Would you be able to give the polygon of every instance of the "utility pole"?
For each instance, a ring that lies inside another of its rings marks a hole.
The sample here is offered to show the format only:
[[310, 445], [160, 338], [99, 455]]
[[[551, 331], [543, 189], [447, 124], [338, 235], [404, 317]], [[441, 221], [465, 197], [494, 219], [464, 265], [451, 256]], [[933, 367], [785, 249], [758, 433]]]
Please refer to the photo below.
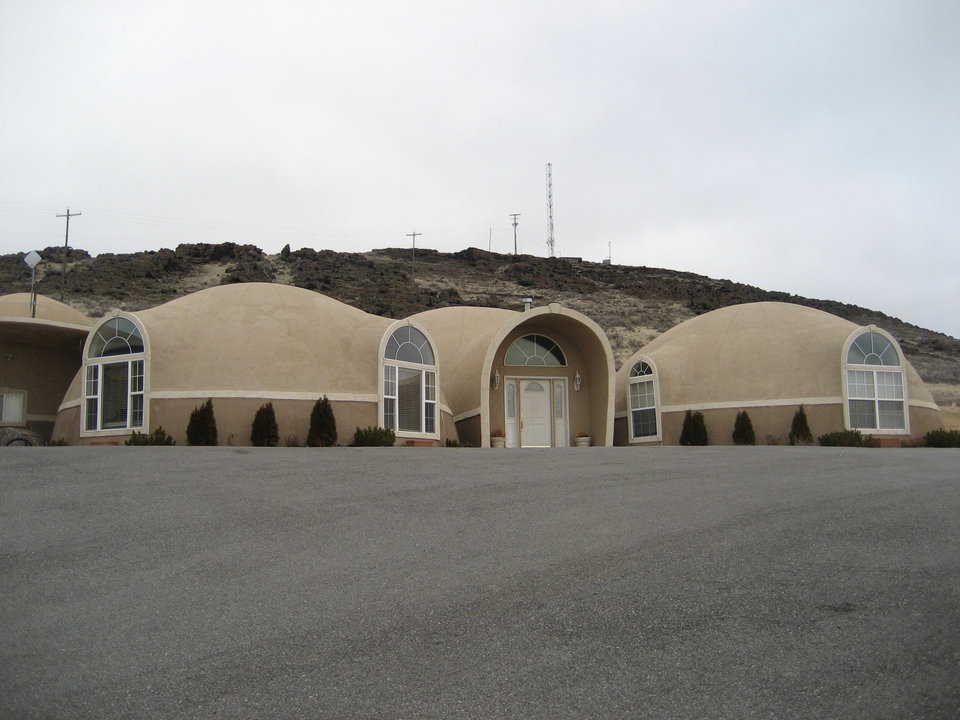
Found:
[[517, 219], [520, 215], [520, 213], [511, 213], [510, 216], [512, 219], [512, 223], [514, 231], [514, 253], [515, 257], [518, 254], [517, 249], [517, 233], [518, 219]]
[[66, 223], [65, 240], [62, 272], [61, 293], [60, 301], [63, 301], [65, 292], [65, 283], [67, 268], [67, 261], [69, 237], [69, 222], [71, 217], [80, 216], [83, 212], [71, 213], [68, 206], [66, 213], [55, 216], [66, 218]]
[[417, 236], [422, 236], [422, 234], [415, 231], [405, 235], [412, 238], [412, 252], [411, 275], [411, 279], [412, 281], [415, 273], [415, 245]]
[[488, 252], [492, 252], [492, 225], [489, 229], [488, 242]]
[[547, 249], [549, 257], [555, 257], [555, 252], [554, 225], [553, 212], [552, 175], [552, 163], [547, 162], [546, 167], [546, 194], [548, 218]]

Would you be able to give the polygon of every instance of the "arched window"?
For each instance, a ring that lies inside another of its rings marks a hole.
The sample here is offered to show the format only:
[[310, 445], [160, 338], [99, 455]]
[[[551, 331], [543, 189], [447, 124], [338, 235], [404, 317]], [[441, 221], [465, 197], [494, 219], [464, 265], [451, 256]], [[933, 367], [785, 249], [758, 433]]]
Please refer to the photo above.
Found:
[[505, 364], [509, 366], [537, 366], [558, 367], [567, 366], [564, 354], [558, 345], [546, 336], [531, 334], [517, 339], [511, 344], [506, 353]]
[[84, 430], [88, 432], [139, 428], [144, 425], [144, 379], [145, 355], [142, 335], [134, 323], [124, 317], [115, 317], [102, 324], [95, 332], [90, 341], [85, 365], [84, 386]]
[[418, 434], [437, 435], [437, 394], [435, 356], [429, 341], [423, 333], [415, 327], [407, 325], [396, 329], [387, 341], [383, 359], [383, 426], [401, 434]]
[[659, 439], [656, 402], [656, 374], [652, 366], [644, 361], [639, 361], [632, 366], [629, 375], [628, 391], [629, 395], [630, 425], [630, 436], [632, 441], [643, 440], [654, 440]]
[[904, 384], [900, 353], [895, 344], [883, 334], [869, 330], [857, 336], [849, 346], [846, 359], [846, 381], [849, 425], [850, 429], [875, 430], [904, 430], [906, 426]]

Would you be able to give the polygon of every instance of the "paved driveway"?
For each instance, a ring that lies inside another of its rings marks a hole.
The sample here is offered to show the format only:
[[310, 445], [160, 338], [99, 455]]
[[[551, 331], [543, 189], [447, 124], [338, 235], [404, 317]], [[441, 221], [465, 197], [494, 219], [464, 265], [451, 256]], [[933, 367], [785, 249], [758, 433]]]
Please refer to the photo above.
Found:
[[534, 450], [400, 449], [249, 449], [179, 448], [10, 448], [0, 452], [0, 718], [624, 718], [958, 718], [960, 708], [960, 451], [759, 447]]

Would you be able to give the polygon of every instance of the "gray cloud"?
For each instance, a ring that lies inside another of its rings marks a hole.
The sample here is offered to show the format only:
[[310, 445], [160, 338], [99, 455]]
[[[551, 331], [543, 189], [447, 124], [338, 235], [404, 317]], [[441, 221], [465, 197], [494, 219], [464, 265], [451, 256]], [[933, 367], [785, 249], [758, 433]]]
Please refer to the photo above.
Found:
[[52, 215], [68, 204], [85, 212], [71, 228], [73, 242], [94, 252], [148, 249], [185, 242], [250, 241], [275, 252], [285, 243], [352, 250], [405, 243], [404, 232], [423, 231], [423, 245], [445, 250], [485, 244], [492, 224], [495, 250], [511, 246], [508, 212], [521, 212], [521, 248], [541, 255], [545, 250], [544, 162], [554, 162], [557, 235], [561, 252], [599, 259], [612, 241], [615, 261], [678, 268], [818, 297], [856, 302], [960, 337], [958, 261], [953, 198], [957, 195], [960, 52], [953, 36], [960, 14], [955, 2], [818, 2], [814, 3], [465, 3], [173, 3], [137, 6], [129, 3], [40, 3], [0, 6], [0, 250], [9, 251], [55, 244], [63, 227]]

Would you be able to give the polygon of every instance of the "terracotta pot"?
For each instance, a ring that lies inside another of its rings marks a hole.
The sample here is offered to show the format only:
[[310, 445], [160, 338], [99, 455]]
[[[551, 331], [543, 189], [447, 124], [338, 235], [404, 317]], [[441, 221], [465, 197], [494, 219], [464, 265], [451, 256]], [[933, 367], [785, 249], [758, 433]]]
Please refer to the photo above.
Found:
[[505, 437], [501, 436], [492, 436], [491, 439], [491, 446], [494, 448], [505, 448]]
[[592, 438], [588, 436], [589, 437], [576, 437], [575, 440], [576, 447], [591, 447]]

